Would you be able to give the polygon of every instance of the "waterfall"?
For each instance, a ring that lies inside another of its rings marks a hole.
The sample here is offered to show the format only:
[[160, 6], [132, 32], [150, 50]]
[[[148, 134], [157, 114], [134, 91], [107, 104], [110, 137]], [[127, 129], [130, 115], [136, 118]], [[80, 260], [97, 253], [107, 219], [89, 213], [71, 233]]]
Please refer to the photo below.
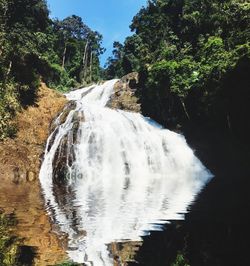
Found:
[[162, 230], [162, 226], [172, 219], [183, 219], [189, 205], [212, 176], [195, 156], [187, 144], [183, 136], [167, 130], [148, 118], [144, 117], [140, 114], [107, 108], [106, 105], [112, 95], [114, 85], [118, 80], [112, 80], [99, 85], [89, 87], [70, 92], [66, 95], [69, 100], [73, 101], [71, 109], [63, 120], [63, 112], [55, 122], [56, 126], [48, 140], [44, 158], [40, 173], [40, 180], [44, 195], [47, 210], [52, 220], [68, 238], [68, 254], [73, 261], [90, 265], [113, 265], [113, 260], [108, 248], [108, 244], [119, 241], [140, 241], [142, 237], [156, 230]]

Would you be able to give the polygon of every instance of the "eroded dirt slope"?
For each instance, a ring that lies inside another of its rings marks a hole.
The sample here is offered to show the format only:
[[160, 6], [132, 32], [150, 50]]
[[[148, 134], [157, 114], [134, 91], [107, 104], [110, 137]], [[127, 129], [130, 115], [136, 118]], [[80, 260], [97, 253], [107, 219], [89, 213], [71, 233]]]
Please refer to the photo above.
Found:
[[64, 241], [59, 241], [59, 236], [54, 233], [48, 217], [44, 209], [44, 205], [39, 183], [38, 176], [45, 144], [49, 134], [49, 128], [52, 121], [63, 108], [67, 101], [64, 96], [48, 88], [42, 83], [39, 89], [37, 101], [35, 105], [31, 106], [19, 113], [16, 117], [16, 123], [18, 127], [18, 132], [15, 139], [8, 139], [0, 143], [0, 207], [7, 213], [15, 213], [18, 223], [14, 233], [18, 236], [24, 239], [24, 245], [33, 247], [36, 254], [34, 261], [36, 265], [52, 265], [65, 259], [65, 254], [63, 245]]

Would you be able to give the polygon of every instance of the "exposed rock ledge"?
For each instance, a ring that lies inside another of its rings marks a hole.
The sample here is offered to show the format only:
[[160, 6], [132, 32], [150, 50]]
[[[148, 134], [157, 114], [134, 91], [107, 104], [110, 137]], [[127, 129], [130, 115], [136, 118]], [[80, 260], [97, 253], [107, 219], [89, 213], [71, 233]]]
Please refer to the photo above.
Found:
[[136, 85], [138, 82], [138, 73], [134, 72], [123, 77], [115, 84], [114, 89], [115, 92], [111, 98], [107, 106], [114, 109], [118, 109], [135, 112], [141, 112], [141, 107], [137, 100], [139, 100], [136, 96]]

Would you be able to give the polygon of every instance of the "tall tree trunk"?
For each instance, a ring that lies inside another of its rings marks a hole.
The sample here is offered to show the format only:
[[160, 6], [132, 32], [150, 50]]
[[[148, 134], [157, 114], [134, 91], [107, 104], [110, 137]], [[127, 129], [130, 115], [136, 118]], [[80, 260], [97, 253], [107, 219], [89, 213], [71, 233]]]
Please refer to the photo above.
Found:
[[84, 70], [84, 80], [86, 80], [87, 74], [88, 60], [88, 53], [86, 53], [85, 61]]
[[87, 39], [87, 43], [86, 41], [84, 52], [82, 61], [83, 67], [83, 79], [85, 80], [86, 77], [85, 77], [87, 62], [86, 63], [87, 59], [87, 54], [89, 41]]
[[83, 66], [85, 66], [86, 55], [87, 53], [88, 43], [88, 39], [87, 42], [86, 41], [84, 52], [82, 62], [83, 60]]
[[12, 61], [10, 61], [9, 64], [6, 74], [5, 80], [6, 79], [7, 80], [11, 71], [12, 67]]
[[187, 111], [186, 106], [182, 98], [181, 97], [179, 98], [183, 108], [185, 114], [188, 119], [189, 121], [190, 119], [190, 117]]
[[64, 52], [63, 53], [62, 66], [63, 70], [65, 67], [65, 62], [66, 58], [67, 46], [66, 41], [65, 43]]
[[93, 57], [93, 53], [91, 50], [90, 63], [90, 80], [92, 83], [92, 69]]

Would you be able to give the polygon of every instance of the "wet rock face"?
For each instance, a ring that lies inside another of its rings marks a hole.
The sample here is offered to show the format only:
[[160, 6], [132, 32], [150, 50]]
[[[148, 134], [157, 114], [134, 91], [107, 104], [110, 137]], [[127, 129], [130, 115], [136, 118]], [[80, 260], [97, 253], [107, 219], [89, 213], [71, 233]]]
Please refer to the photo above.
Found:
[[139, 103], [139, 99], [137, 98], [135, 93], [136, 91], [136, 86], [138, 83], [138, 73], [134, 72], [127, 75], [122, 78], [116, 83], [114, 87], [114, 91], [115, 91], [110, 100], [107, 106], [114, 109], [118, 109], [135, 112], [141, 112], [141, 107]]
[[50, 131], [53, 132], [56, 128], [57, 126], [62, 124], [65, 123], [66, 120], [69, 114], [72, 110], [75, 110], [76, 106], [76, 102], [72, 101], [69, 101], [66, 105], [59, 117], [59, 121], [56, 119], [54, 119], [50, 126]]
[[[74, 220], [78, 224], [77, 212], [72, 211], [73, 201], [75, 197], [74, 192], [69, 181], [72, 177], [73, 179], [71, 171], [75, 172], [74, 171], [75, 153], [74, 146], [79, 144], [79, 138], [80, 134], [79, 127], [81, 123], [85, 121], [84, 112], [75, 110], [76, 106], [76, 102], [69, 102], [61, 114], [56, 121], [56, 128], [51, 127], [54, 130], [49, 145], [48, 149], [50, 150], [52, 146], [57, 134], [58, 134], [60, 125], [64, 124], [67, 119], [72, 119], [68, 120], [71, 124], [71, 130], [66, 134], [62, 138], [56, 150], [55, 155], [52, 162], [53, 166], [53, 172], [52, 176], [53, 182], [53, 192], [55, 196], [55, 199], [60, 207], [68, 218]], [[80, 234], [77, 230], [77, 226], [73, 229]], [[71, 110], [74, 112], [70, 114]]]
[[76, 102], [72, 101], [69, 101], [66, 105], [61, 114], [60, 114], [58, 118], [55, 118], [52, 122], [50, 126], [50, 131], [52, 134], [52, 136], [49, 143], [48, 148], [48, 150], [49, 152], [55, 140], [56, 136], [57, 135], [59, 130], [58, 126], [66, 122], [68, 116], [71, 111], [75, 110], [76, 106]]
[[68, 153], [68, 144], [70, 144], [70, 141], [67, 135], [61, 140], [61, 141], [56, 151], [55, 156], [53, 162], [53, 180], [56, 184], [56, 182], [64, 183], [66, 180], [66, 179], [68, 172], [68, 165], [69, 157], [71, 157], [75, 155], [71, 153]]
[[[73, 115], [71, 123], [72, 123], [72, 130], [62, 138], [58, 147], [55, 154], [53, 162], [53, 180], [54, 184], [66, 184], [69, 172], [69, 168], [72, 167], [75, 160], [75, 156], [74, 145], [78, 144], [78, 134], [80, 123], [85, 121], [84, 113], [79, 111], [75, 111]], [[66, 121], [68, 115], [76, 106], [75, 102], [67, 104], [67, 107], [60, 116], [59, 123], [62, 124]], [[53, 143], [58, 132], [58, 126], [54, 131], [48, 149], [50, 149]]]

